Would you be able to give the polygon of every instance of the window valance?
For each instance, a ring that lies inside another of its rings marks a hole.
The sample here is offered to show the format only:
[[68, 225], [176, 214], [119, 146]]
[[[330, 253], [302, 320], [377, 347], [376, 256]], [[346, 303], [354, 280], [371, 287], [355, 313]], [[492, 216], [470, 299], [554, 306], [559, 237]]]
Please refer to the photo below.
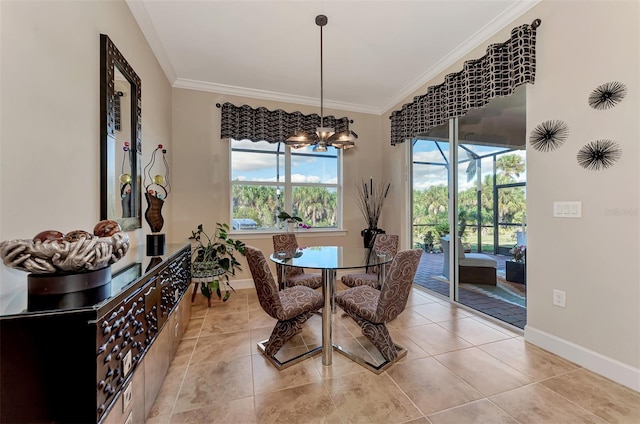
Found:
[[391, 123], [391, 144], [395, 145], [410, 140], [434, 127], [442, 124], [454, 117], [463, 116], [470, 109], [482, 107], [494, 97], [509, 95], [519, 86], [525, 83], [533, 83], [535, 79], [535, 45], [536, 29], [541, 24], [541, 19], [535, 19], [531, 25], [524, 24], [511, 30], [511, 38], [504, 43], [492, 44], [487, 49], [486, 55], [478, 59], [466, 61], [461, 72], [448, 74], [442, 84], [429, 87], [426, 94], [414, 97], [413, 102], [404, 104], [401, 109], [393, 112], [390, 117]]
[[338, 119], [332, 116], [325, 116], [321, 126], [321, 116], [315, 114], [305, 115], [298, 111], [290, 113], [280, 109], [271, 111], [263, 107], [254, 108], [248, 105], [236, 106], [227, 102], [222, 105], [217, 104], [221, 109], [221, 138], [232, 138], [238, 140], [248, 139], [255, 142], [264, 140], [270, 143], [283, 142], [297, 131], [302, 131], [308, 134], [314, 133], [317, 127], [325, 126], [335, 128], [336, 132], [349, 131], [350, 120], [346, 117]]

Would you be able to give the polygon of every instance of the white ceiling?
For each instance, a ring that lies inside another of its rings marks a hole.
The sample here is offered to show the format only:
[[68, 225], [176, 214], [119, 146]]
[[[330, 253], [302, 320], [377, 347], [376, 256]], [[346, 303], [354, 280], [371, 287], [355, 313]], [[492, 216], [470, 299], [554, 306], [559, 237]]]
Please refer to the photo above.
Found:
[[315, 23], [315, 17], [320, 14], [328, 16], [328, 23], [323, 29], [324, 86], [324, 106], [352, 111], [380, 114], [392, 107], [454, 62], [535, 5], [540, 0], [443, 0], [383, 1], [298, 1], [127, 0], [128, 5], [173, 86], [244, 96], [320, 106], [320, 28]]

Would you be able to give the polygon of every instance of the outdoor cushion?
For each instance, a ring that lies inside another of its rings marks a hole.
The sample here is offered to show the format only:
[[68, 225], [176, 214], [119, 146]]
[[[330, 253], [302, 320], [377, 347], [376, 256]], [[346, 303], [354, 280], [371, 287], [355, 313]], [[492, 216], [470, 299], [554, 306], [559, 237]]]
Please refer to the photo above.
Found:
[[497, 268], [497, 261], [487, 255], [480, 253], [466, 253], [463, 259], [459, 259], [459, 265], [467, 267], [469, 266], [474, 267], [482, 267]]

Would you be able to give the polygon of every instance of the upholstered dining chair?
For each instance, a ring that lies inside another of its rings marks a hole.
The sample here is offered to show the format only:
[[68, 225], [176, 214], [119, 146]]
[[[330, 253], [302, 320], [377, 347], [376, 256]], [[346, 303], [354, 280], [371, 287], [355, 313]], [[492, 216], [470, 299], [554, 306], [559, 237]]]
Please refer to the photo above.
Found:
[[[288, 266], [284, 266], [284, 274], [285, 286], [290, 287], [290, 286], [301, 285], [315, 289], [322, 287], [322, 275], [319, 273], [305, 273], [304, 268], [297, 268]], [[272, 235], [274, 252], [295, 252], [298, 247], [297, 239], [294, 233], [282, 233]], [[281, 281], [282, 269], [283, 265], [277, 264], [278, 285], [283, 288], [283, 282]]]
[[[343, 275], [341, 278], [342, 283], [348, 287], [353, 287], [367, 285], [378, 288], [378, 278], [379, 266], [372, 266], [367, 268], [366, 273], [352, 273]], [[392, 234], [376, 234], [372, 248], [373, 252], [380, 253], [385, 253], [391, 256], [395, 256], [398, 248], [399, 236]]]
[[340, 346], [336, 346], [338, 351], [377, 374], [382, 372], [406, 354], [406, 349], [394, 343], [385, 324], [396, 318], [405, 308], [422, 253], [421, 249], [399, 251], [392, 261], [384, 286], [379, 290], [368, 285], [358, 286], [341, 291], [336, 295], [335, 302], [362, 328], [362, 333], [378, 350], [384, 359], [379, 365], [365, 359], [357, 356]]
[[283, 369], [321, 352], [322, 346], [315, 348], [304, 353], [284, 361], [279, 360], [276, 355], [283, 345], [295, 335], [301, 331], [302, 324], [315, 312], [323, 307], [324, 301], [322, 294], [308, 287], [302, 286], [294, 286], [279, 290], [275, 282], [264, 254], [261, 250], [251, 246], [245, 246], [245, 254], [256, 289], [260, 305], [266, 313], [277, 320], [269, 339], [259, 342], [257, 346], [259, 351], [278, 369]]

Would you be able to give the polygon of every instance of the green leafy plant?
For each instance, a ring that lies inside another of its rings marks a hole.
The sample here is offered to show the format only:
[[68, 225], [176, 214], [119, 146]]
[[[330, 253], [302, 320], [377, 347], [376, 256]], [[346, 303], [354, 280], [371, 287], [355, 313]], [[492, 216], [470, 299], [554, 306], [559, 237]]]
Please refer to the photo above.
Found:
[[221, 289], [225, 290], [223, 301], [228, 300], [230, 293], [228, 289], [235, 291], [229, 282], [230, 276], [234, 276], [237, 271], [242, 271], [241, 266], [236, 257], [236, 253], [245, 256], [245, 243], [241, 241], [230, 238], [228, 234], [229, 226], [225, 223], [216, 223], [216, 229], [214, 235], [210, 237], [205, 231], [202, 224], [198, 225], [196, 229], [189, 238], [192, 242], [192, 278], [200, 278], [201, 282], [201, 292], [210, 300], [211, 294], [215, 291], [220, 299], [222, 296]]
[[293, 215], [291, 215], [284, 211], [281, 211], [278, 215], [278, 219], [279, 219], [284, 222], [289, 223], [302, 223], [303, 221], [300, 217]]
[[434, 229], [438, 235], [438, 239], [445, 236], [445, 235], [449, 234], [449, 228], [450, 230], [449, 224], [448, 222], [444, 222], [435, 225]]
[[278, 219], [288, 224], [295, 224], [296, 227], [307, 229], [311, 228], [311, 226], [304, 223], [302, 219], [300, 217], [293, 215], [291, 215], [286, 212], [283, 211], [278, 214]]
[[434, 244], [435, 239], [432, 231], [427, 231], [423, 239], [423, 250], [430, 253], [433, 250]]

